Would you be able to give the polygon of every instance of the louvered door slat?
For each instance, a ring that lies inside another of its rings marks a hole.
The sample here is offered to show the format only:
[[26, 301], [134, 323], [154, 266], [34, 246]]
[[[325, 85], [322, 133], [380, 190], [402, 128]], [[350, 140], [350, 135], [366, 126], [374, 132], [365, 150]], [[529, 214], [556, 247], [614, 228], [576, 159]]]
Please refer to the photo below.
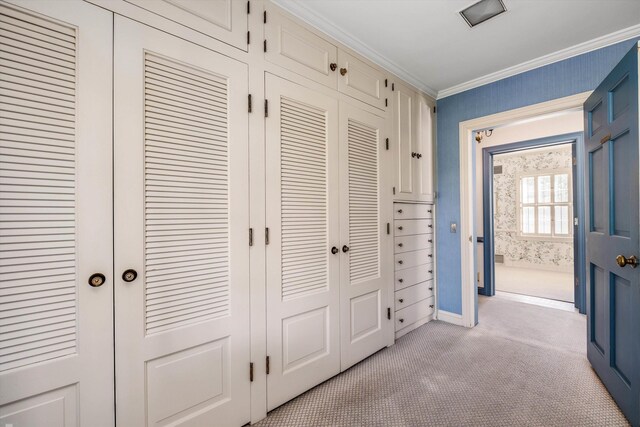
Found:
[[[326, 288], [327, 254], [327, 198], [326, 153], [326, 118], [324, 112], [295, 101], [284, 98], [281, 101], [281, 169], [282, 243], [282, 299], [301, 297]], [[289, 206], [298, 206], [305, 211], [306, 215], [301, 215], [295, 210], [288, 209]], [[296, 250], [288, 249], [305, 247], [309, 251], [303, 256]]]
[[349, 118], [348, 129], [349, 196], [349, 231], [350, 253], [350, 278], [352, 282], [373, 278], [379, 275], [379, 208], [378, 191], [378, 134], [377, 130]]
[[0, 314], [0, 372], [76, 352], [76, 245], [74, 232], [76, 202], [74, 192], [76, 175], [75, 164], [75, 149], [76, 49], [75, 30], [38, 18], [26, 15], [4, 6], [0, 6], [0, 184], [0, 304], [3, 308]]
[[229, 314], [229, 244], [227, 122], [226, 112], [227, 98], [226, 80], [215, 75], [147, 52], [145, 59], [145, 168], [146, 334], [156, 333]]

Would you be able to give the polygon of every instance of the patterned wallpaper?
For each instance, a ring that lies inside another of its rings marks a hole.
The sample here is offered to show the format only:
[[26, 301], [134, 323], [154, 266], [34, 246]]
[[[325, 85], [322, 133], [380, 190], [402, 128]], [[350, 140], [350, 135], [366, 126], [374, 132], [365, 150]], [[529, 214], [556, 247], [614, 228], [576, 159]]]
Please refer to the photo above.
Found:
[[544, 171], [552, 171], [556, 169], [570, 169], [572, 165], [571, 145], [565, 145], [552, 148], [548, 148], [543, 151], [535, 150], [524, 151], [520, 154], [500, 154], [494, 156], [494, 166], [502, 166], [502, 174], [494, 174], [494, 218], [495, 240], [495, 254], [504, 255], [505, 264], [532, 265], [543, 265], [549, 269], [570, 270], [573, 265], [573, 243], [569, 241], [528, 240], [516, 237], [517, 233], [517, 173]]

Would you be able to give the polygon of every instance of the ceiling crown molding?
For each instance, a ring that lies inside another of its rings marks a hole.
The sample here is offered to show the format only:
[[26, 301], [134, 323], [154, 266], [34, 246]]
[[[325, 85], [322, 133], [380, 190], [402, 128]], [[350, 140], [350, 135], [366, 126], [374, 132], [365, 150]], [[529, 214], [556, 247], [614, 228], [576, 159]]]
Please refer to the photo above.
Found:
[[571, 47], [504, 69], [500, 71], [492, 73], [486, 75], [449, 88], [438, 91], [437, 99], [441, 99], [453, 95], [522, 73], [573, 57], [611, 45], [640, 36], [640, 24], [639, 24]]
[[274, 3], [298, 18], [354, 50], [368, 59], [394, 74], [435, 99], [438, 94], [435, 90], [428, 86], [399, 65], [389, 60], [374, 49], [351, 34], [310, 9], [303, 1], [279, 0], [270, 0]]

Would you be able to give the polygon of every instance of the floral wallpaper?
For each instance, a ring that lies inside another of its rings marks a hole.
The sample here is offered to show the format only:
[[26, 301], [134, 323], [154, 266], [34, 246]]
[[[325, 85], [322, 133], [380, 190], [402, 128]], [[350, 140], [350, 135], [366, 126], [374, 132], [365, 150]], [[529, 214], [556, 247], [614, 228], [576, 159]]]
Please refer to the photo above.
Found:
[[496, 166], [502, 166], [502, 173], [494, 173], [494, 219], [495, 241], [495, 254], [504, 256], [505, 264], [519, 264], [543, 265], [565, 270], [571, 268], [573, 264], [573, 243], [569, 241], [555, 241], [532, 239], [528, 240], [517, 236], [517, 173], [544, 171], [551, 171], [555, 169], [567, 169], [572, 167], [572, 157], [570, 144], [542, 150], [529, 150], [518, 153], [499, 154], [494, 156], [494, 171]]

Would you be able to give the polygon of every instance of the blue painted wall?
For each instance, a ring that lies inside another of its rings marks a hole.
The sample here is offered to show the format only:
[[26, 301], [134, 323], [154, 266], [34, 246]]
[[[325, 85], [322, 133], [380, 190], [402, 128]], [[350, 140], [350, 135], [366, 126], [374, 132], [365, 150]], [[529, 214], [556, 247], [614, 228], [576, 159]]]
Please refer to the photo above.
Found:
[[639, 39], [623, 42], [523, 73], [489, 84], [438, 100], [437, 105], [437, 185], [438, 197], [437, 234], [437, 262], [439, 309], [461, 315], [462, 300], [461, 293], [461, 273], [458, 261], [461, 255], [460, 235], [450, 233], [449, 226], [451, 222], [460, 223], [459, 122], [521, 107], [560, 98], [595, 89], [597, 86]]

